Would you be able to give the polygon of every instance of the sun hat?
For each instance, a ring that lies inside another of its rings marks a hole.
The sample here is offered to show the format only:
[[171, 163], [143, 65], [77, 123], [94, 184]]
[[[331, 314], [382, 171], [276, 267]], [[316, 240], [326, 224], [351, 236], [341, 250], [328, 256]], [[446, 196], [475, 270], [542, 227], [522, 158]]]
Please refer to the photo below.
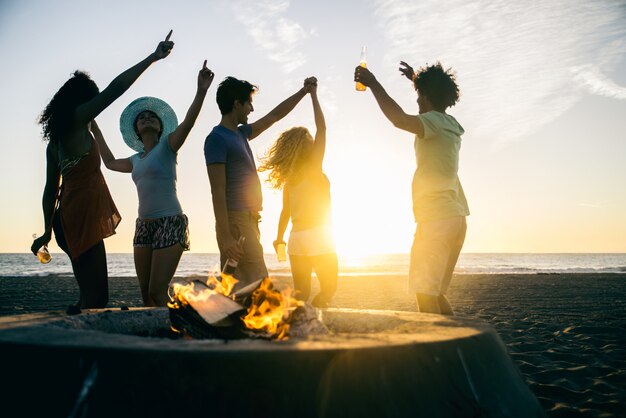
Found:
[[138, 152], [144, 152], [144, 147], [135, 130], [135, 122], [137, 117], [141, 112], [150, 111], [156, 114], [161, 121], [162, 127], [162, 131], [161, 138], [166, 137], [177, 128], [178, 124], [176, 115], [172, 108], [163, 100], [153, 97], [145, 96], [147, 97], [141, 97], [133, 101], [125, 108], [120, 117], [120, 131], [125, 142], [129, 147]]

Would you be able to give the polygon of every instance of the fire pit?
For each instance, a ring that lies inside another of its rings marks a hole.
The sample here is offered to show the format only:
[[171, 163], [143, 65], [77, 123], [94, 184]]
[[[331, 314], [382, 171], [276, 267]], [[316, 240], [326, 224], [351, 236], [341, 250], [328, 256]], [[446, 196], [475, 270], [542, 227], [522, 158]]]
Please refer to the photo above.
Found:
[[191, 340], [169, 338], [167, 307], [121, 311], [95, 310], [71, 317], [56, 313], [26, 315], [0, 318], [0, 345], [4, 373], [2, 393], [13, 405], [19, 405], [23, 416], [114, 416], [309, 417], [387, 417], [544, 416], [536, 399], [526, 386], [496, 332], [484, 323], [464, 318], [406, 312], [327, 309], [321, 314], [330, 334], [291, 338], [286, 341], [243, 339], [229, 341], [217, 339]]

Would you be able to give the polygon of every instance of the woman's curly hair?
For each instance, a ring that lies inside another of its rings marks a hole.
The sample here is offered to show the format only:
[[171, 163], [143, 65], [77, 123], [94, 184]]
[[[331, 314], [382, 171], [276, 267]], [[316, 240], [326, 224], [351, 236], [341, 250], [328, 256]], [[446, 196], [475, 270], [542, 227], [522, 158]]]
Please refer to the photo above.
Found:
[[460, 93], [456, 80], [456, 76], [450, 68], [444, 69], [438, 61], [435, 65], [428, 66], [418, 69], [413, 78], [413, 82], [416, 90], [428, 98], [433, 105], [438, 109], [446, 109], [447, 107], [454, 106], [459, 99]]
[[291, 176], [298, 172], [310, 155], [311, 145], [313, 138], [307, 129], [303, 127], [294, 127], [282, 133], [262, 160], [262, 164], [259, 168], [259, 171], [269, 171], [269, 175], [267, 181], [274, 189], [282, 189]]
[[46, 141], [56, 142], [71, 129], [74, 119], [74, 112], [77, 107], [95, 97], [100, 92], [95, 82], [91, 79], [87, 73], [80, 71], [75, 71], [72, 76], [56, 93], [39, 117], [37, 122], [42, 125], [43, 139]]

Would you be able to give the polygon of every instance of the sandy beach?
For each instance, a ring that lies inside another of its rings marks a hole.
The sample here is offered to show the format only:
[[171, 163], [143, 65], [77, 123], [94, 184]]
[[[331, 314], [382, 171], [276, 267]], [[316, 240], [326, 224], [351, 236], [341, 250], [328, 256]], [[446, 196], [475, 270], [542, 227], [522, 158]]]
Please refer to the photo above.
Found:
[[[457, 315], [480, 319], [492, 325], [499, 334], [528, 385], [537, 397], [550, 417], [584, 416], [589, 417], [626, 417], [626, 274], [540, 274], [535, 275], [457, 275], [452, 282], [449, 298]], [[22, 278], [0, 277], [0, 315], [11, 315], [52, 310], [63, 310], [77, 299], [77, 287], [73, 278], [52, 277], [34, 277]], [[415, 311], [414, 301], [405, 291], [405, 276], [352, 276], [341, 278], [337, 294], [333, 302], [333, 307]], [[141, 305], [139, 291], [134, 277], [110, 279], [110, 308]], [[288, 279], [278, 279], [279, 283], [286, 284]]]

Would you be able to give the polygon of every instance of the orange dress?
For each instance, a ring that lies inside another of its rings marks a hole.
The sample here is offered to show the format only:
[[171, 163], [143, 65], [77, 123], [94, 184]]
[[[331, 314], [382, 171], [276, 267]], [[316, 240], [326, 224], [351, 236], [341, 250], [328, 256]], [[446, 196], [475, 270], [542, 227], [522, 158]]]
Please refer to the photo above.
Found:
[[114, 234], [121, 217], [113, 201], [100, 168], [101, 162], [99, 148], [95, 140], [92, 140], [92, 150], [87, 154], [66, 173], [62, 175], [62, 185], [59, 210], [61, 224], [70, 253], [71, 258], [75, 259], [102, 240]]

